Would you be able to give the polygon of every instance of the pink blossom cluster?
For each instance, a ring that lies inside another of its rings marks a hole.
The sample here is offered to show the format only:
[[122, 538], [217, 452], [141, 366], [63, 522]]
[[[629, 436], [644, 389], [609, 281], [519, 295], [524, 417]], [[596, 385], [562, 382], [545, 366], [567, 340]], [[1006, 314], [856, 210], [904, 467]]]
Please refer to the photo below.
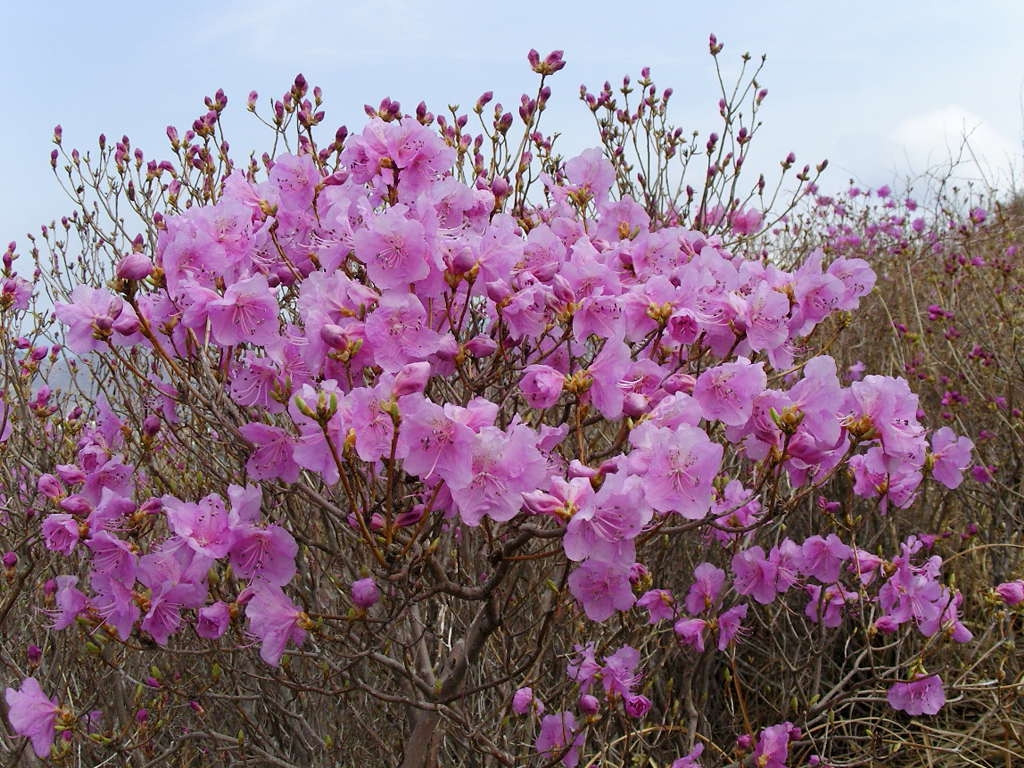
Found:
[[[565, 163], [565, 180], [543, 179], [549, 202], [516, 217], [501, 210], [505, 180], [484, 178], [465, 185], [450, 173], [456, 150], [415, 118], [384, 115], [347, 140], [339, 168], [327, 174], [310, 154], [278, 156], [261, 183], [237, 171], [225, 180], [217, 202], [162, 219], [156, 253], [124, 256], [114, 290], [83, 285], [55, 308], [70, 350], [81, 355], [139, 348], [161, 363], [150, 381], [153, 435], [188, 407], [188, 394], [171, 373], [210, 360], [223, 375], [223, 393], [245, 418], [237, 433], [250, 446], [244, 482], [197, 498], [143, 495], [147, 480], [125, 457], [122, 423], [106, 405], [78, 440], [77, 460], [37, 479], [47, 507], [40, 526], [47, 548], [77, 561], [87, 576], [62, 575], [52, 585], [54, 627], [108, 626], [122, 641], [142, 632], [163, 646], [190, 624], [200, 637], [216, 642], [243, 615], [266, 663], [277, 666], [289, 645], [301, 646], [314, 623], [287, 592], [295, 574], [298, 544], [281, 520], [275, 523], [261, 484], [313, 477], [348, 500], [350, 530], [372, 552], [430, 517], [442, 517], [469, 534], [527, 520], [557, 537], [570, 570], [566, 587], [590, 622], [604, 622], [639, 605], [655, 623], [668, 619], [679, 642], [697, 651], [728, 648], [741, 637], [749, 599], [766, 606], [796, 587], [806, 593], [806, 619], [836, 628], [865, 585], [877, 583], [880, 632], [911, 622], [927, 637], [946, 630], [961, 643], [971, 635], [957, 620], [958, 595], [941, 584], [937, 556], [915, 566], [918, 538], [891, 562], [846, 544], [835, 534], [781, 540], [766, 553], [752, 533], [772, 518], [761, 497], [768, 481], [808, 493], [849, 467], [857, 496], [877, 500], [879, 512], [909, 507], [928, 476], [953, 489], [970, 463], [971, 442], [945, 428], [930, 436], [920, 422], [917, 398], [903, 379], [869, 375], [844, 387], [830, 356], [806, 358], [806, 338], [831, 314], [855, 309], [876, 278], [863, 259], [814, 255], [792, 271], [728, 251], [719, 238], [673, 226], [655, 227], [637, 201], [611, 195], [615, 168], [595, 149]], [[639, 719], [653, 706], [641, 691], [640, 652], [627, 645], [602, 656], [585, 644], [568, 669], [580, 692], [580, 720], [569, 710], [541, 716], [536, 752], [575, 766], [599, 694]], [[705, 561], [681, 601], [664, 588], [635, 595], [647, 568], [638, 561], [638, 542], [661, 526], [700, 525], [707, 540], [733, 552], [729, 572]], [[30, 677], [12, 702], [12, 723], [44, 754], [53, 729], [21, 727], [29, 707], [47, 712]], [[760, 765], [784, 765], [790, 739], [800, 738], [788, 723], [762, 731], [755, 752]], [[227, 566], [246, 583], [236, 595], [215, 595], [208, 584], [210, 570]], [[386, 598], [371, 578], [352, 584], [352, 603], [364, 612]], [[364, 492], [388, 502], [371, 508], [346, 483], [353, 466], [367, 479]], [[587, 420], [613, 426], [622, 436], [602, 452]], [[733, 213], [732, 229], [746, 235], [760, 228], [760, 214]], [[517, 694], [515, 711], [544, 713], [533, 691]], [[932, 704], [908, 705], [901, 689], [889, 699], [900, 709], [930, 711]], [[460, 381], [473, 396], [450, 398], [451, 381]], [[18, 287], [2, 294], [23, 304]], [[537, 62], [553, 72], [562, 62]]]
[[[201, 637], [214, 640], [224, 634], [231, 619], [231, 607], [221, 600], [209, 601], [208, 573], [218, 560], [229, 563], [234, 573], [249, 583], [233, 602], [245, 608], [253, 635], [261, 640], [261, 657], [276, 665], [288, 640], [303, 641], [302, 614], [280, 591], [293, 578], [298, 544], [282, 526], [261, 522], [262, 491], [257, 485], [228, 487], [229, 505], [215, 493], [194, 502], [184, 502], [171, 496], [135, 502], [135, 474], [118, 451], [123, 441], [120, 419], [103, 402], [96, 426], [85, 431], [78, 444], [78, 463], [58, 466], [56, 475], [42, 474], [37, 485], [40, 494], [59, 510], [43, 517], [41, 528], [47, 549], [69, 556], [77, 551], [88, 564], [90, 595], [80, 590], [78, 576], [58, 576], [53, 582], [53, 627], [63, 630], [81, 617], [91, 624], [106, 624], [126, 641], [136, 626], [162, 645], [184, 627], [182, 610], [195, 610], [195, 632]], [[137, 546], [121, 537], [148, 517], [160, 515], [166, 521], [168, 537], [151, 541], [149, 551], [140, 555]]]

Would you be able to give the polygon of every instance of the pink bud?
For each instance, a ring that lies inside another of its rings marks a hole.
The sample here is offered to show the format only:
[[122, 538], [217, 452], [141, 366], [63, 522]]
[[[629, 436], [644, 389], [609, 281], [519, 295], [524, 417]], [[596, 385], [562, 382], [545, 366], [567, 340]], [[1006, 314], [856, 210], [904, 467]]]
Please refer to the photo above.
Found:
[[76, 494], [60, 500], [59, 507], [65, 511], [74, 515], [85, 516], [92, 512], [93, 507], [87, 499], [83, 496]]
[[476, 256], [470, 248], [466, 247], [457, 250], [451, 255], [449, 269], [453, 275], [463, 275], [475, 266], [477, 262]]
[[566, 278], [559, 274], [554, 274], [552, 281], [552, 286], [555, 297], [563, 304], [569, 304], [575, 300], [575, 294], [570, 284]]
[[630, 418], [636, 418], [647, 412], [650, 406], [650, 401], [648, 397], [640, 393], [630, 392], [625, 395], [623, 402], [623, 413]]
[[643, 579], [651, 574], [644, 564], [636, 562], [630, 567], [629, 577], [630, 583], [634, 585], [641, 581]]
[[624, 709], [629, 716], [638, 719], [644, 718], [651, 709], [652, 703], [647, 697], [641, 695], [633, 695], [625, 699], [624, 704]]
[[494, 353], [497, 349], [497, 343], [490, 337], [486, 335], [480, 334], [467, 341], [464, 346], [467, 352], [474, 357], [479, 358], [487, 357]]
[[42, 474], [37, 481], [37, 490], [42, 494], [51, 500], [56, 501], [63, 497], [66, 493], [64, 488], [56, 476], [50, 474]]
[[892, 617], [888, 615], [884, 615], [875, 621], [874, 626], [876, 630], [886, 634], [890, 634], [896, 631], [900, 624]]
[[141, 253], [130, 253], [123, 257], [118, 263], [116, 273], [119, 278], [133, 280], [142, 280], [149, 276], [153, 270], [153, 265], [152, 261]]
[[416, 362], [405, 365], [395, 376], [394, 389], [395, 398], [418, 392], [423, 392], [431, 375], [431, 365], [427, 362]]
[[348, 337], [345, 329], [338, 325], [328, 323], [321, 327], [320, 334], [322, 340], [330, 347], [334, 349], [344, 349], [348, 342]]
[[529, 687], [522, 687], [514, 693], [512, 701], [512, 710], [517, 714], [524, 715], [534, 710], [539, 716], [544, 710], [544, 706], [542, 702], [534, 696], [532, 689]]
[[363, 578], [352, 583], [350, 591], [353, 602], [357, 607], [364, 609], [368, 609], [378, 602], [380, 595], [379, 589], [372, 578]]
[[582, 694], [578, 701], [578, 708], [580, 712], [586, 715], [593, 715], [597, 714], [600, 708], [599, 700], [595, 696], [588, 694]]
[[534, 491], [522, 492], [522, 498], [526, 509], [532, 514], [537, 514], [554, 516], [564, 505], [562, 501], [555, 497], [543, 491], [535, 490]]
[[1024, 579], [999, 584], [995, 589], [996, 593], [1003, 601], [1006, 605], [1014, 606], [1024, 602]]
[[696, 378], [688, 374], [677, 373], [665, 379], [662, 386], [664, 390], [670, 394], [674, 394], [678, 392], [682, 392], [686, 394], [692, 394], [696, 384]]

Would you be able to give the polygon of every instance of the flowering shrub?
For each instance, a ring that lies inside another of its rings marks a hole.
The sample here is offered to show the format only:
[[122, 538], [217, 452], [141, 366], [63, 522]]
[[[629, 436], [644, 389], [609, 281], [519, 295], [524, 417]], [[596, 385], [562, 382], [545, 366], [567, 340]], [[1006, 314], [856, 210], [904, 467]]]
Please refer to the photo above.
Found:
[[[945, 428], [929, 433], [906, 380], [871, 374], [846, 386], [817, 338], [822, 323], [857, 308], [876, 281], [866, 260], [816, 252], [790, 269], [744, 252], [764, 219], [720, 186], [721, 173], [738, 174], [742, 156], [710, 161], [695, 231], [651, 189], [635, 200], [623, 154], [592, 149], [564, 162], [537, 126], [550, 92], [545, 80], [565, 65], [558, 52], [529, 60], [542, 79], [536, 96], [521, 99], [522, 140], [509, 143], [514, 118], [484, 94], [474, 108], [483, 133], [469, 134], [467, 116], [438, 117], [384, 100], [361, 132], [318, 144], [322, 96], [299, 76], [267, 122], [289, 150], [237, 169], [220, 132], [221, 92], [185, 135], [168, 130], [176, 161], [149, 161], [124, 138], [93, 160], [56, 142], [75, 196], [112, 178], [144, 231], [135, 237], [107, 195], [111, 231], [88, 208], [44, 233], [34, 281], [14, 273], [15, 247], [5, 257], [5, 333], [23, 332], [8, 361], [21, 367], [5, 394], [5, 476], [8, 591], [0, 615], [39, 599], [47, 611], [16, 634], [37, 646], [35, 655], [5, 644], [13, 685], [6, 694], [11, 731], [51, 760], [225, 763], [338, 764], [631, 764], [642, 756], [674, 766], [819, 764], [862, 748], [855, 723], [936, 714], [953, 695], [941, 649], [973, 639], [930, 532], [914, 529], [889, 550], [877, 549], [876, 526], [894, 526], [931, 487], [957, 488], [971, 460], [971, 441]], [[32, 379], [61, 349], [41, 345], [47, 318], [28, 311], [45, 269], [73, 374], [89, 367], [79, 406]], [[651, 131], [650, 116], [665, 106], [644, 72], [645, 108], [618, 118], [625, 131]], [[709, 159], [722, 141], [748, 142], [743, 126], [708, 144]], [[731, 132], [740, 113], [726, 102], [719, 110]], [[84, 256], [68, 261], [72, 233]], [[677, 150], [662, 134], [663, 160]]]

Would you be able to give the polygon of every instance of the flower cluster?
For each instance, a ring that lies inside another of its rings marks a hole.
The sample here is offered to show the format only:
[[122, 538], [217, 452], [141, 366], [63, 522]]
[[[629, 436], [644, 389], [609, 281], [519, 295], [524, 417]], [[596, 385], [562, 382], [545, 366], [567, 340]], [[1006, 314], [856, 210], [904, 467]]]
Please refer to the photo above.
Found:
[[[226, 175], [210, 201], [159, 219], [152, 254], [139, 247], [121, 258], [109, 286], [78, 285], [55, 309], [71, 353], [113, 360], [146, 394], [138, 436], [104, 399], [78, 422], [73, 459], [35, 477], [33, 503], [45, 547], [69, 563], [45, 590], [54, 630], [81, 626], [125, 645], [140, 639], [173, 649], [191, 631], [206, 644], [239, 649], [247, 634], [267, 666], [288, 668], [293, 657], [309, 658], [324, 677], [353, 675], [369, 660], [406, 679], [399, 696], [368, 686], [382, 701], [422, 695], [415, 729], [446, 710], [514, 596], [516, 575], [542, 573], [551, 595], [547, 616], [570, 616], [575, 631], [605, 634], [578, 643], [566, 670], [576, 704], [547, 715], [539, 682], [517, 690], [511, 710], [537, 719], [533, 750], [548, 761], [575, 766], [597, 724], [620, 713], [637, 722], [658, 711], [640, 644], [607, 643], [609, 625], [634, 622], [647, 639], [662, 637], [677, 654], [733, 654], [760, 610], [791, 603], [810, 625], [834, 630], [872, 609], [871, 637], [914, 626], [922, 636], [971, 640], [958, 612], [963, 597], [942, 582], [942, 560], [924, 535], [908, 537], [896, 557], [868, 551], [851, 513], [853, 503], [894, 518], [934, 482], [953, 490], [970, 464], [973, 443], [946, 426], [930, 434], [907, 380], [873, 374], [841, 382], [837, 363], [812, 342], [822, 324], [857, 308], [876, 281], [866, 260], [816, 251], [792, 269], [732, 248], [720, 237], [652, 217], [644, 204], [616, 191], [617, 165], [593, 149], [542, 175], [544, 203], [505, 205], [516, 179], [481, 172], [468, 184], [451, 170], [469, 150], [448, 123], [407, 114], [388, 101], [360, 132], [332, 145], [336, 166], [309, 146], [266, 160], [266, 179], [238, 169]], [[45, 756], [60, 722], [76, 728], [31, 676], [7, 695], [12, 726]], [[945, 701], [940, 677], [919, 675], [889, 688], [888, 703], [912, 715], [934, 714]], [[787, 721], [747, 735], [746, 751], [759, 766], [784, 766], [802, 731]], [[705, 549], [682, 592], [673, 584], [663, 548], [691, 530]], [[212, 445], [225, 446], [225, 467], [176, 484], [150, 467], [172, 465]], [[765, 221], [760, 210], [709, 207], [704, 219], [727, 218], [732, 234], [752, 237]], [[821, 532], [791, 539], [776, 524], [812, 506]], [[457, 598], [475, 606], [460, 640], [447, 611]], [[373, 645], [349, 653], [339, 672], [326, 648], [358, 641]], [[320, 513], [287, 516], [277, 499], [287, 493]], [[530, 63], [544, 78], [565, 66], [559, 52]], [[835, 481], [850, 484], [842, 527], [832, 495]], [[23, 309], [24, 289], [7, 275], [3, 300]], [[297, 79], [294, 100], [308, 124], [318, 122]], [[1006, 604], [1022, 602], [1011, 581], [996, 588]], [[698, 766], [700, 744], [673, 766]], [[543, 92], [522, 111], [532, 115], [548, 98]], [[437, 653], [424, 639], [437, 620]], [[33, 407], [45, 413], [49, 395], [39, 392]]]

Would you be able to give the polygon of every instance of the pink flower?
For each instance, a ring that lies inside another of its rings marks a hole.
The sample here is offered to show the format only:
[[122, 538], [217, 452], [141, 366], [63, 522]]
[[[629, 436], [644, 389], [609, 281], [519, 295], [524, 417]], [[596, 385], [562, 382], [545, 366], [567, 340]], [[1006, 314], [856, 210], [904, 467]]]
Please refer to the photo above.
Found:
[[909, 682], [901, 682], [893, 684], [887, 692], [887, 701], [893, 709], [900, 710], [915, 716], [923, 714], [934, 715], [941, 709], [946, 700], [943, 684], [940, 676], [936, 675], [920, 676]]
[[409, 284], [428, 277], [430, 252], [426, 239], [423, 225], [418, 220], [409, 217], [408, 210], [404, 205], [396, 205], [384, 213], [370, 218], [367, 227], [356, 232], [354, 239], [356, 257], [366, 265], [367, 275], [381, 291], [407, 289]]
[[688, 519], [702, 519], [711, 507], [712, 483], [720, 467], [724, 448], [709, 439], [705, 431], [686, 425], [681, 425], [675, 429], [657, 428], [644, 432], [642, 443], [629, 457], [634, 471], [644, 479], [644, 492], [648, 502], [657, 511], [668, 513], [674, 512]]
[[197, 613], [196, 633], [201, 637], [207, 639], [216, 639], [222, 636], [226, 631], [230, 621], [230, 608], [223, 601], [218, 601], [202, 608]]
[[169, 526], [179, 536], [196, 552], [212, 558], [221, 558], [228, 554], [231, 547], [231, 537], [228, 521], [228, 514], [219, 495], [210, 494], [196, 503], [183, 502], [173, 496], [167, 495], [162, 499]]
[[154, 266], [151, 260], [146, 256], [140, 253], [130, 253], [121, 258], [118, 263], [116, 269], [116, 274], [119, 278], [131, 280], [143, 280], [151, 274]]
[[85, 611], [88, 604], [87, 596], [75, 587], [79, 577], [67, 575], [57, 576], [55, 581], [56, 587], [55, 600], [57, 609], [49, 613], [54, 621], [53, 628], [60, 631], [71, 625], [79, 615]]
[[153, 591], [169, 596], [172, 589], [181, 588], [173, 593], [178, 596], [174, 601], [189, 607], [198, 607], [204, 604], [207, 592], [206, 579], [213, 560], [211, 556], [197, 552], [184, 540], [176, 536], [166, 540], [139, 559], [138, 580]]
[[422, 361], [437, 351], [440, 343], [440, 335], [430, 328], [424, 306], [416, 296], [410, 293], [400, 294], [389, 292], [382, 297], [376, 310], [371, 313], [365, 322], [365, 336], [373, 350], [375, 362], [391, 374], [398, 371], [408, 363]]
[[399, 449], [404, 456], [403, 468], [406, 472], [427, 481], [436, 472], [452, 486], [466, 486], [472, 479], [472, 453], [475, 440], [473, 430], [455, 418], [457, 414], [456, 407], [450, 404], [443, 407], [432, 402], [419, 394], [402, 397], [399, 404], [402, 420], [398, 444]]
[[932, 436], [932, 476], [943, 485], [951, 490], [957, 488], [962, 481], [963, 471], [971, 463], [971, 453], [974, 447], [973, 442], [965, 436], [957, 437], [950, 427], [941, 427]]
[[42, 690], [37, 680], [33, 677], [28, 677], [22, 683], [20, 691], [10, 688], [5, 690], [5, 699], [9, 708], [8, 719], [15, 733], [30, 739], [35, 753], [40, 758], [48, 756], [54, 740], [56, 720], [60, 711], [56, 698], [48, 698]]
[[583, 495], [574, 502], [579, 506], [567, 525], [563, 540], [563, 547], [569, 559], [578, 562], [591, 557], [609, 561], [632, 561], [636, 550], [633, 541], [652, 518], [652, 509], [643, 502], [643, 493], [640, 481], [636, 477], [615, 474], [608, 477], [597, 493]]
[[300, 645], [304, 642], [306, 633], [303, 627], [306, 618], [304, 613], [290, 601], [279, 586], [257, 584], [253, 591], [253, 596], [246, 606], [246, 614], [250, 623], [250, 632], [261, 641], [260, 657], [268, 664], [277, 667], [289, 641]]
[[698, 743], [690, 753], [683, 757], [677, 759], [671, 764], [670, 768], [701, 768], [700, 764], [698, 761], [704, 750], [704, 743]]
[[243, 438], [254, 446], [254, 450], [246, 464], [246, 469], [253, 479], [280, 479], [287, 483], [297, 482], [301, 469], [292, 456], [294, 440], [285, 430], [258, 422], [251, 422], [240, 427], [239, 431]]
[[206, 308], [212, 336], [220, 345], [231, 346], [245, 342], [254, 345], [265, 346], [278, 337], [278, 304], [265, 276], [256, 275], [229, 285], [223, 296], [207, 303]]
[[837, 310], [848, 311], [856, 309], [860, 298], [870, 293], [876, 283], [876, 275], [869, 265], [865, 260], [857, 258], [838, 258], [828, 268], [827, 272], [840, 280], [844, 286], [844, 292], [836, 306]]
[[640, 676], [635, 672], [640, 660], [640, 652], [630, 646], [624, 645], [613, 653], [605, 657], [603, 667], [601, 671], [602, 681], [606, 694], [627, 697], [632, 694], [632, 689], [640, 682]]
[[602, 671], [601, 665], [596, 662], [594, 643], [590, 642], [583, 646], [574, 645], [575, 655], [568, 663], [566, 673], [568, 678], [577, 682], [582, 692], [589, 691], [597, 676]]
[[281, 204], [290, 209], [300, 210], [309, 207], [313, 201], [317, 184], [322, 178], [309, 154], [297, 156], [285, 154], [276, 157], [269, 175], [270, 182], [278, 189]]
[[647, 610], [649, 615], [649, 623], [654, 624], [660, 621], [672, 619], [675, 615], [674, 608], [674, 598], [669, 590], [661, 589], [655, 589], [647, 592], [637, 600], [636, 605]]
[[817, 535], [807, 538], [801, 545], [800, 571], [826, 584], [837, 581], [842, 564], [852, 556], [852, 549], [845, 544], [834, 534], [829, 534], [827, 539]]
[[[67, 346], [76, 354], [86, 354], [104, 346], [104, 340], [110, 338], [125, 308], [123, 300], [104, 289], [92, 288], [83, 284], [76, 287], [71, 294], [69, 303], [55, 302], [55, 314], [58, 320], [67, 326]], [[127, 314], [134, 318], [134, 314], [129, 306]]]
[[759, 281], [754, 291], [747, 299], [742, 308], [741, 317], [746, 326], [746, 338], [752, 350], [771, 352], [781, 347], [787, 340], [789, 336], [788, 326], [790, 307], [788, 298], [782, 293], [774, 289], [765, 281]]
[[520, 382], [519, 386], [530, 408], [543, 409], [553, 406], [557, 401], [562, 391], [565, 378], [563, 374], [547, 365], [530, 365], [525, 368], [523, 377]]
[[734, 576], [734, 588], [738, 594], [753, 596], [755, 600], [764, 605], [771, 603], [776, 597], [777, 593], [776, 584], [778, 576], [778, 567], [766, 558], [763, 549], [759, 546], [754, 546], [737, 553], [732, 560], [732, 568]]
[[517, 690], [514, 695], [512, 701], [512, 709], [516, 714], [523, 715], [533, 712], [540, 716], [545, 708], [543, 704], [534, 694], [530, 687], [522, 687]]
[[585, 396], [590, 402], [606, 419], [617, 419], [622, 416], [625, 394], [623, 388], [623, 381], [632, 363], [628, 346], [617, 335], [614, 339], [609, 337], [588, 369], [591, 379], [591, 385]]
[[570, 182], [579, 189], [588, 193], [590, 197], [599, 205], [607, 200], [610, 189], [615, 179], [615, 172], [613, 166], [600, 149], [595, 148], [586, 150], [579, 155], [567, 161], [565, 167], [566, 174]]
[[79, 539], [79, 526], [73, 515], [62, 513], [50, 514], [45, 518], [41, 527], [46, 546], [50, 550], [69, 556], [74, 549]]
[[249, 524], [241, 524], [231, 530], [230, 562], [236, 574], [242, 577], [260, 581], [271, 585], [282, 586], [291, 580], [296, 571], [295, 560], [299, 548], [292, 535], [280, 526], [270, 525], [264, 528]]
[[567, 712], [561, 712], [545, 716], [542, 720], [540, 729], [535, 745], [537, 752], [549, 760], [561, 759], [562, 764], [568, 768], [575, 768], [579, 761], [579, 751], [583, 744], [584, 732], [578, 731], [574, 714]]
[[710, 609], [718, 599], [725, 581], [726, 575], [724, 571], [708, 562], [703, 562], [694, 569], [695, 582], [690, 588], [686, 597], [685, 604], [686, 610], [693, 615], [699, 614]]
[[629, 566], [618, 563], [609, 563], [593, 559], [585, 560], [569, 577], [568, 584], [571, 593], [582, 605], [587, 616], [591, 621], [602, 622], [609, 618], [617, 611], [625, 611], [632, 607], [635, 600], [629, 579]]
[[137, 558], [130, 545], [106, 531], [101, 530], [93, 534], [85, 544], [93, 553], [93, 567], [95, 571], [101, 572], [118, 579], [124, 583], [134, 583], [136, 574]]
[[763, 215], [755, 209], [748, 209], [744, 211], [735, 211], [730, 214], [729, 219], [732, 228], [735, 233], [742, 236], [750, 235], [755, 233], [760, 229], [763, 219]]
[[698, 652], [703, 652], [705, 647], [704, 633], [707, 626], [707, 621], [701, 619], [691, 618], [685, 618], [677, 621], [674, 626], [674, 631], [681, 643], [688, 645]]
[[470, 480], [466, 484], [450, 485], [450, 489], [464, 523], [470, 526], [479, 526], [485, 515], [498, 522], [508, 521], [518, 514], [523, 504], [522, 493], [536, 490], [546, 474], [546, 463], [536, 447], [537, 435], [529, 427], [516, 423], [506, 432], [494, 426], [483, 427], [474, 437]]
[[120, 639], [124, 641], [130, 636], [133, 628], [141, 613], [135, 601], [131, 587], [102, 573], [97, 572], [92, 575], [91, 584], [96, 593], [90, 603], [102, 620], [112, 625], [116, 630]]
[[811, 622], [816, 623], [821, 620], [825, 627], [834, 628], [841, 624], [843, 615], [842, 610], [844, 605], [857, 601], [859, 594], [846, 590], [837, 584], [831, 584], [823, 588], [814, 584], [808, 584], [804, 587], [810, 599], [805, 608], [805, 614]]
[[577, 704], [579, 711], [588, 716], [597, 714], [600, 710], [600, 702], [595, 696], [588, 694], [582, 694], [579, 698]]
[[705, 371], [698, 377], [693, 396], [701, 407], [704, 415], [708, 420], [719, 420], [730, 426], [743, 426], [751, 417], [754, 397], [767, 388], [767, 377], [763, 369], [763, 363], [752, 364], [747, 358], [739, 357], [736, 362], [723, 364]]
[[732, 607], [719, 616], [718, 621], [718, 630], [719, 634], [717, 646], [719, 651], [724, 651], [727, 646], [740, 634], [743, 629], [741, 625], [742, 620], [746, 617], [748, 609], [746, 604], [744, 603]]
[[761, 768], [787, 768], [786, 763], [789, 747], [789, 743], [793, 726], [790, 721], [765, 728], [760, 732], [757, 746], [754, 753], [755, 764]]
[[429, 187], [430, 182], [444, 174], [450, 167], [454, 159], [454, 150], [446, 146], [435, 131], [410, 118], [387, 122], [376, 116], [366, 126], [361, 134], [349, 137], [340, 159], [349, 170], [354, 181], [359, 184], [369, 183], [380, 195], [382, 187], [397, 184], [400, 199], [413, 199]]

